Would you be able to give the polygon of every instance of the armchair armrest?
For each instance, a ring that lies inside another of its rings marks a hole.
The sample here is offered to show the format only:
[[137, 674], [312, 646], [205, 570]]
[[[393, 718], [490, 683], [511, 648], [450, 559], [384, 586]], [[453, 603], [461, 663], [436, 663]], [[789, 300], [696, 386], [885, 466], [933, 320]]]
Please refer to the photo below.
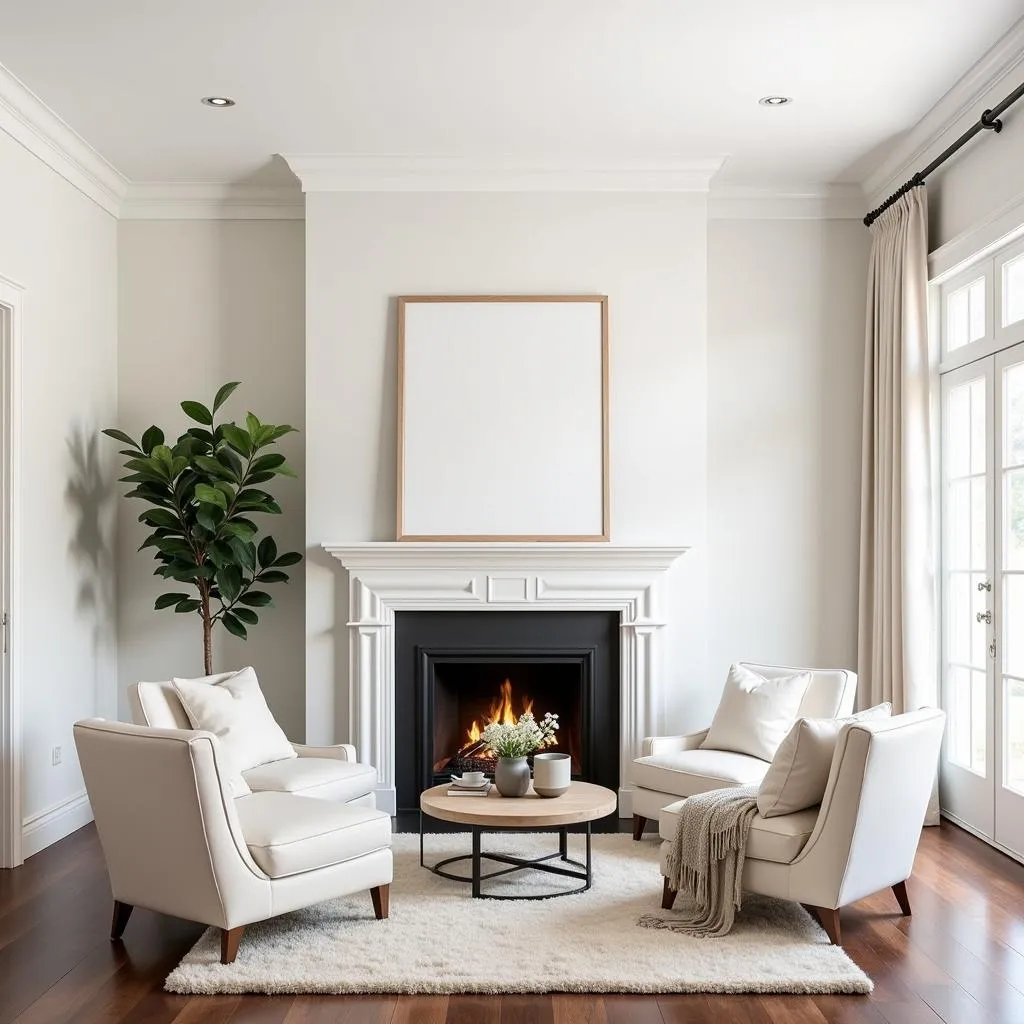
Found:
[[698, 732], [684, 735], [657, 737], [645, 737], [642, 744], [642, 756], [680, 752], [699, 748], [710, 730], [706, 728]]
[[353, 763], [357, 761], [357, 755], [355, 746], [350, 744], [342, 744], [327, 746], [311, 746], [295, 743], [291, 743], [298, 757], [309, 757], [335, 759]]

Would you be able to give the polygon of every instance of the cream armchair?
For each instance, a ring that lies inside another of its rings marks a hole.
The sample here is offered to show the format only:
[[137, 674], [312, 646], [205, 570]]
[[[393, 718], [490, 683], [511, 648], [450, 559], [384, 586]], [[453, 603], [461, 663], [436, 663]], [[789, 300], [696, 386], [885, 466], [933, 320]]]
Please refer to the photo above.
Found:
[[[266, 763], [242, 773], [252, 792], [284, 792], [321, 799], [335, 800], [372, 808], [376, 806], [374, 792], [378, 779], [375, 767], [358, 762], [355, 747], [348, 744], [323, 747], [309, 746], [293, 743], [297, 757]], [[154, 728], [188, 730], [192, 727], [171, 682], [141, 682], [130, 687], [128, 693], [133, 722], [137, 725]], [[228, 672], [207, 677], [211, 685], [221, 681], [234, 673]]]
[[221, 959], [225, 964], [234, 961], [245, 925], [354, 892], [369, 889], [376, 918], [386, 918], [393, 869], [390, 817], [372, 808], [283, 792], [259, 792], [233, 799], [225, 783], [218, 739], [209, 732], [145, 727], [92, 719], [75, 724], [74, 736], [115, 899], [111, 939], [120, 939], [135, 905], [221, 928]]
[[[683, 797], [719, 788], [760, 784], [771, 763], [743, 753], [701, 748], [708, 729], [686, 735], [645, 738], [641, 756], [633, 761], [631, 775], [634, 840], [640, 839], [648, 819], [657, 820], [661, 809]], [[857, 686], [857, 674], [847, 670], [808, 669], [741, 663], [745, 667], [767, 678], [774, 678], [799, 672], [811, 672], [811, 680], [799, 708], [797, 717], [833, 718], [852, 715]]]
[[[848, 723], [840, 731], [825, 793], [820, 807], [771, 818], [754, 817], [748, 837], [742, 882], [744, 890], [800, 902], [816, 915], [834, 944], [841, 944], [839, 908], [890, 886], [904, 915], [912, 913], [905, 883], [910, 876], [934, 780], [946, 715], [936, 709], [924, 709], [888, 718]], [[663, 907], [671, 910], [677, 894], [668, 886], [667, 858], [684, 800], [665, 807], [659, 816], [662, 873], [665, 877]]]

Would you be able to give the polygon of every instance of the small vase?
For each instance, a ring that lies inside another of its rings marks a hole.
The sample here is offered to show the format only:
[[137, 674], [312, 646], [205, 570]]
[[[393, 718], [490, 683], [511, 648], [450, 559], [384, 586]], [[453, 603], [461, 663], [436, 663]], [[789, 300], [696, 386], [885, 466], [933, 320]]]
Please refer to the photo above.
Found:
[[528, 792], [531, 778], [529, 765], [526, 756], [520, 757], [498, 757], [495, 773], [495, 785], [502, 797], [523, 797]]

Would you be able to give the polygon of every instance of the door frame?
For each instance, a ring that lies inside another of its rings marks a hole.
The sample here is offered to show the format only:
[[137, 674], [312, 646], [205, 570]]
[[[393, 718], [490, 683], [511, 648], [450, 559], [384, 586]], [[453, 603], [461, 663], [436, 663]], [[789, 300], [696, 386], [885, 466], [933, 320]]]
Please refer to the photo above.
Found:
[[3, 772], [0, 787], [0, 868], [16, 867], [22, 863], [23, 822], [22, 817], [22, 730], [20, 665], [17, 646], [18, 622], [14, 610], [20, 608], [19, 595], [20, 574], [19, 569], [20, 487], [21, 365], [24, 289], [16, 282], [0, 275], [0, 504], [0, 615], [6, 615], [6, 620], [0, 619], [0, 766]]

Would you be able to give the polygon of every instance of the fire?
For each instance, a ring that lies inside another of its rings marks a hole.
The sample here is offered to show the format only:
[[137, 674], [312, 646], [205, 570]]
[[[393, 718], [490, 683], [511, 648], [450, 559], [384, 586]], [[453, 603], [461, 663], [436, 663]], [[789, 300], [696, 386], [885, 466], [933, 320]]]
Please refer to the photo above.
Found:
[[[500, 687], [500, 696], [491, 702], [486, 720], [482, 724], [475, 719], [467, 732], [467, 746], [481, 741], [484, 727], [489, 724], [496, 723], [514, 725], [518, 716], [514, 713], [512, 696], [513, 692], [510, 680], [506, 679]], [[533, 712], [533, 702], [531, 698], [523, 696], [521, 713]]]

